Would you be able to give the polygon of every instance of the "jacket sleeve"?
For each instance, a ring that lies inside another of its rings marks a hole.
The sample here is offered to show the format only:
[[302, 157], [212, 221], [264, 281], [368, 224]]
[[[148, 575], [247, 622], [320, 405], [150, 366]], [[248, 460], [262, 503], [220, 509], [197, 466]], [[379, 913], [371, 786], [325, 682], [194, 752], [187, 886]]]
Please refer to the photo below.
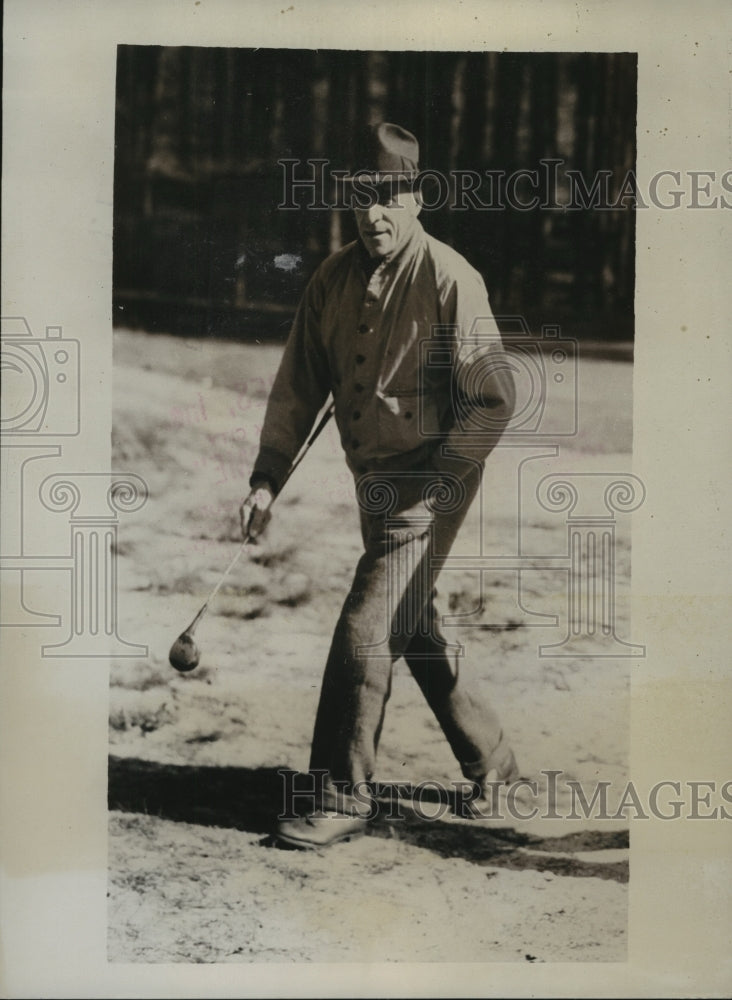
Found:
[[442, 313], [453, 332], [452, 351], [452, 384], [449, 427], [433, 458], [433, 465], [439, 472], [450, 472], [463, 477], [477, 460], [482, 463], [497, 444], [513, 413], [516, 399], [510, 360], [503, 347], [499, 330], [492, 312], [484, 283], [479, 274], [471, 269], [469, 273], [452, 282], [445, 296]]
[[320, 332], [320, 320], [323, 304], [322, 284], [317, 271], [308, 285], [298, 308], [272, 388], [267, 405], [261, 434], [259, 451], [250, 480], [251, 485], [263, 480], [268, 481], [277, 494], [291, 464], [307, 437], [312, 426], [330, 391], [329, 367]]

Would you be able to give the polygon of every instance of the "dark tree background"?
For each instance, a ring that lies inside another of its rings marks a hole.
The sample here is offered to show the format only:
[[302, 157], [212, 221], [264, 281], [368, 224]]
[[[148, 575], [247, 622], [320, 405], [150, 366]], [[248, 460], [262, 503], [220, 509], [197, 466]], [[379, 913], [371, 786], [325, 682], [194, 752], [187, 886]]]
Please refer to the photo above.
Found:
[[[281, 336], [306, 281], [319, 260], [355, 235], [348, 212], [277, 209], [283, 198], [282, 158], [302, 159], [298, 175], [307, 171], [306, 159], [329, 158], [334, 169], [351, 166], [354, 140], [367, 124], [389, 119], [413, 130], [420, 140], [422, 169], [504, 171], [540, 169], [541, 158], [560, 159], [558, 201], [567, 201], [565, 169], [580, 170], [589, 188], [598, 171], [611, 171], [610, 192], [614, 199], [635, 163], [636, 56], [626, 53], [381, 52], [122, 46], [118, 48], [115, 181], [114, 314], [116, 323], [240, 338]], [[633, 335], [635, 221], [632, 198], [616, 209], [452, 211], [448, 207], [422, 213], [425, 228], [461, 251], [484, 275], [495, 313], [524, 315], [536, 333], [542, 323], [562, 324], [564, 334], [603, 340], [631, 340]], [[329, 183], [321, 196], [330, 204], [336, 196]]]

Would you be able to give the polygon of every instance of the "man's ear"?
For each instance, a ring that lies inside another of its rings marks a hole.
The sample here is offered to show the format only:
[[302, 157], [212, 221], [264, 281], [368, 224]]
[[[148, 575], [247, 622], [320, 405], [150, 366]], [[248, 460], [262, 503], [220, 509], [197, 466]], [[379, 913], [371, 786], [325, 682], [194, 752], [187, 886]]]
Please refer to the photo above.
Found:
[[422, 210], [423, 204], [423, 200], [422, 196], [421, 187], [415, 188], [412, 193], [416, 204], [415, 215], [418, 216]]

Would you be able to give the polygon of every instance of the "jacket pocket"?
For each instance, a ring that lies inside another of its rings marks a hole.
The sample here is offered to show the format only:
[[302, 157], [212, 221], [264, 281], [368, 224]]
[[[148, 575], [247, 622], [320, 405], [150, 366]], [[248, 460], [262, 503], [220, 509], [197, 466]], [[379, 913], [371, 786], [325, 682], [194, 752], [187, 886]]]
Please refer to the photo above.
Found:
[[380, 451], [391, 453], [397, 453], [411, 451], [440, 436], [439, 396], [435, 393], [418, 391], [397, 392], [393, 390], [391, 395], [382, 395], [378, 397], [378, 435]]

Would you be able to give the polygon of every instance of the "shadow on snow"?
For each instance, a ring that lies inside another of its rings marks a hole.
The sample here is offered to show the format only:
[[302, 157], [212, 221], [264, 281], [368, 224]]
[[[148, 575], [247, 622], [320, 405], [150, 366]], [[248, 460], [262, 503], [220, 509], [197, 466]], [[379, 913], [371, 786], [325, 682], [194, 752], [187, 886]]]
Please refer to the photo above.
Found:
[[[399, 801], [399, 819], [389, 819], [389, 800], [379, 800], [383, 806], [369, 828], [369, 836], [395, 839], [446, 857], [458, 857], [478, 865], [515, 870], [532, 870], [576, 877], [596, 877], [627, 883], [629, 871], [628, 861], [586, 861], [570, 856], [574, 853], [628, 848], [629, 831], [580, 831], [557, 837], [542, 837], [505, 826], [488, 828], [478, 820], [455, 820], [457, 808], [454, 793], [421, 789], [419, 805], [444, 803], [443, 816], [451, 812], [453, 818], [426, 820], [421, 808], [417, 811], [407, 795]], [[110, 810], [151, 815], [172, 821], [234, 829], [263, 835], [262, 846], [273, 846], [270, 832], [282, 803], [282, 780], [277, 768], [255, 768], [172, 765], [132, 758], [109, 757], [108, 803]]]

